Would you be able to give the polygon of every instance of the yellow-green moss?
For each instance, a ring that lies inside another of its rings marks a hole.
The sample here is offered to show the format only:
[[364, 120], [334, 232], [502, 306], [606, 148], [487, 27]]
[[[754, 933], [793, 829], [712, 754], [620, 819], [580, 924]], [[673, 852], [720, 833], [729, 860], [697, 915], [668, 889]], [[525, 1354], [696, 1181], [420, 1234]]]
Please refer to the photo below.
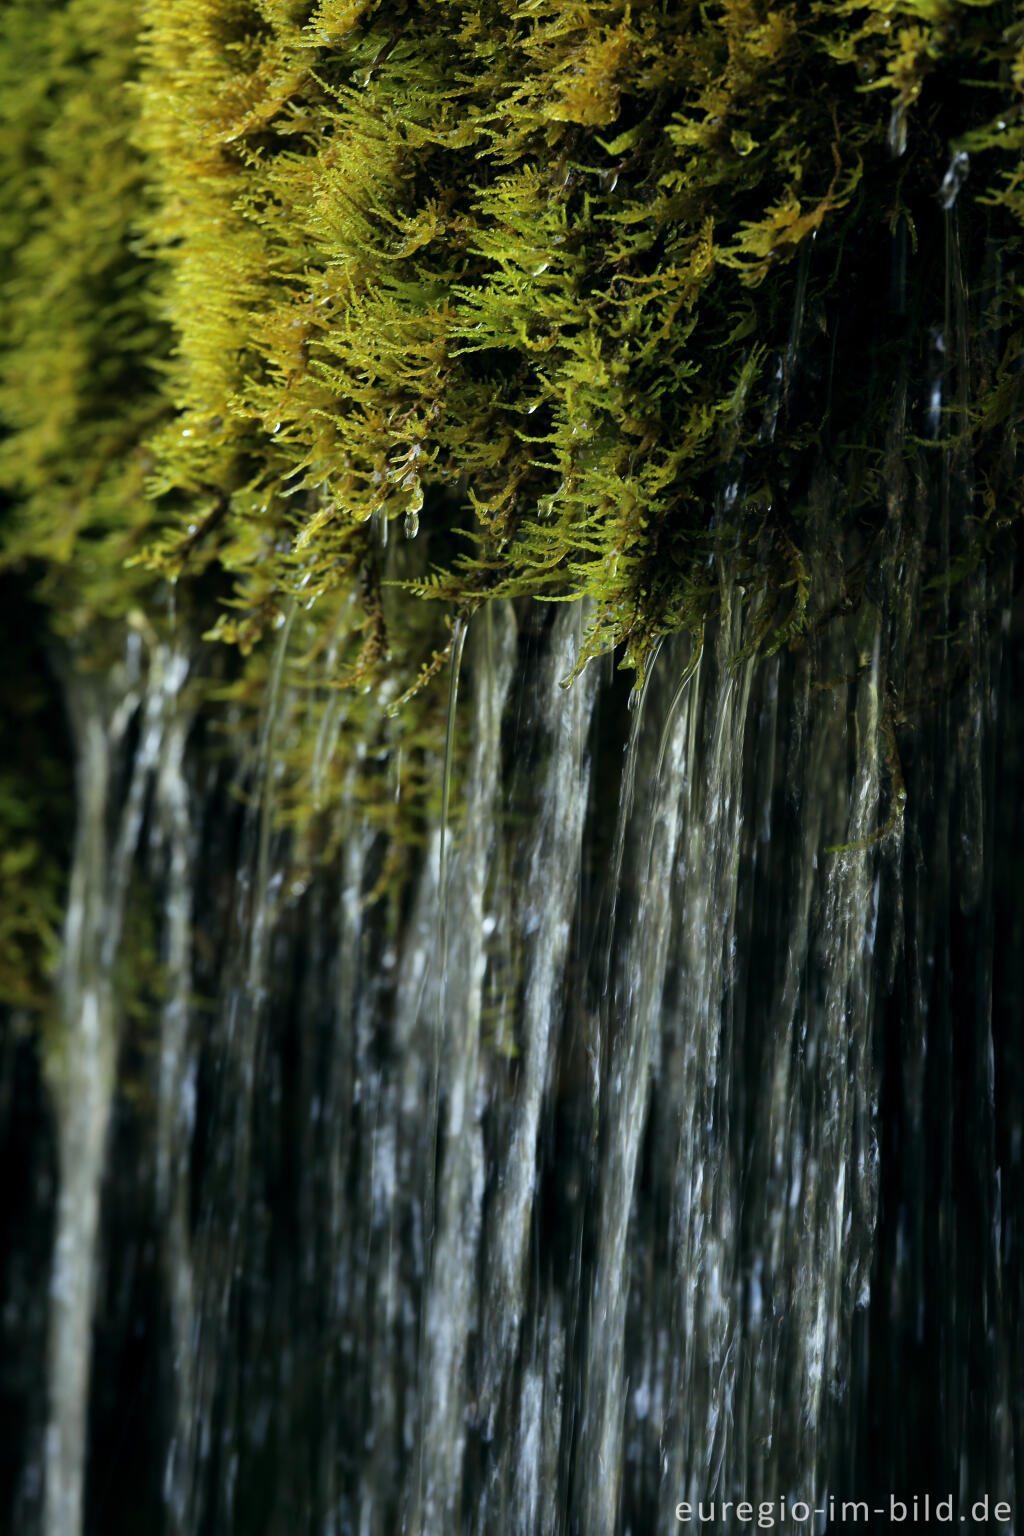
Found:
[[[892, 230], [916, 197], [936, 197], [954, 138], [989, 152], [989, 199], [1016, 210], [1016, 133], [975, 126], [981, 113], [1015, 124], [1020, 105], [1019, 32], [1007, 7], [943, 3], [662, 5], [456, 4], [299, 6], [166, 1], [145, 7], [144, 141], [162, 197], [153, 237], [171, 271], [166, 313], [180, 340], [173, 389], [181, 413], [157, 442], [157, 489], [183, 497], [184, 536], [168, 535], [157, 554], [165, 570], [216, 557], [235, 574], [242, 603], [216, 630], [250, 644], [290, 590], [328, 594], [366, 569], [380, 522], [422, 527], [428, 567], [407, 579], [407, 591], [468, 611], [491, 596], [592, 597], [591, 651], [622, 644], [635, 664], [662, 630], [699, 622], [708, 599], [703, 581], [718, 465], [756, 432], [772, 387], [764, 366], [785, 342], [799, 256], [819, 234], [832, 246], [813, 279], [819, 295], [835, 284], [846, 231]], [[795, 529], [782, 518], [771, 566], [791, 564]], [[734, 510], [733, 532], [764, 526], [761, 505]]]
[[0, 485], [9, 497], [2, 557], [6, 568], [31, 561], [62, 631], [91, 628], [97, 615], [123, 615], [140, 588], [125, 562], [144, 546], [154, 520], [143, 486], [152, 461], [145, 441], [168, 406], [157, 388], [159, 363], [170, 343], [149, 302], [153, 265], [135, 248], [145, 222], [146, 196], [142, 163], [130, 143], [134, 112], [125, 86], [134, 71], [138, 10], [122, 0], [54, 6], [16, 1], [6, 8], [0, 58], [0, 178], [5, 189], [0, 234]]

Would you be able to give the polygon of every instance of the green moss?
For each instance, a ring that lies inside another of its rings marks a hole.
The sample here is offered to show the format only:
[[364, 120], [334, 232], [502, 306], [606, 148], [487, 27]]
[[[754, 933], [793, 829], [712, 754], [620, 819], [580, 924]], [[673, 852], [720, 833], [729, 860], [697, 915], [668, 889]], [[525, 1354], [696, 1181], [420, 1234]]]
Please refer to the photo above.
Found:
[[133, 70], [137, 11], [125, 3], [38, 5], [15, 0], [7, 10], [0, 59], [0, 173], [5, 189], [0, 255], [4, 279], [0, 296], [0, 484], [10, 496], [2, 554], [5, 566], [21, 565], [41, 574], [45, 598], [64, 633], [90, 629], [97, 615], [122, 616], [137, 598], [141, 580], [126, 569], [128, 557], [143, 547], [154, 519], [143, 488], [150, 459], [145, 440], [166, 408], [154, 370], [170, 342], [148, 303], [152, 266], [135, 248], [145, 214], [144, 171], [128, 140], [134, 115], [125, 85]]
[[[708, 535], [719, 465], [754, 440], [773, 391], [764, 367], [785, 343], [797, 286], [803, 307], [837, 290], [846, 235], [889, 232], [917, 200], [936, 196], [945, 166], [938, 117], [952, 104], [962, 140], [994, 154], [991, 199], [1018, 213], [1013, 174], [997, 157], [1016, 142], [970, 124], [995, 106], [1016, 121], [1018, 86], [1000, 83], [1020, 47], [1000, 8], [950, 4], [641, 6], [561, 4], [319, 7], [304, 26], [293, 6], [149, 5], [145, 38], [146, 147], [161, 179], [169, 317], [181, 339], [177, 395], [182, 414], [158, 443], [159, 489], [185, 492], [184, 520], [194, 527], [196, 491], [226, 498], [209, 548], [238, 579], [243, 615], [223, 619], [217, 633], [250, 645], [300, 579], [314, 597], [364, 572], [380, 522], [420, 523], [429, 552], [404, 589], [463, 612], [494, 596], [591, 597], [595, 613], [587, 652], [623, 645], [628, 662], [640, 665], [658, 633], [705, 618]], [[777, 557], [766, 580], [793, 563], [793, 519], [775, 517]], [[736, 508], [729, 529], [739, 539], [766, 526], [760, 503]], [[805, 588], [772, 644], [799, 634], [815, 596]], [[158, 552], [166, 569], [197, 558], [189, 534]], [[810, 286], [794, 259], [822, 235]], [[860, 506], [870, 508], [878, 482], [865, 478]], [[823, 422], [800, 424], [807, 450]]]

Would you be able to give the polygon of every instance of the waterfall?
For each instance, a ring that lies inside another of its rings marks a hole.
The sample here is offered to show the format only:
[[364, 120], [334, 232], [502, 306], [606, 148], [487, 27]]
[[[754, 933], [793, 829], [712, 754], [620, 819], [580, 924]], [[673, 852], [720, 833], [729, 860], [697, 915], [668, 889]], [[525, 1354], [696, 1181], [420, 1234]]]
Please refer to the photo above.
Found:
[[[309, 879], [273, 815], [277, 754], [305, 700], [288, 680], [289, 625], [283, 626], [240, 800], [227, 765], [206, 768], [188, 696], [189, 654], [130, 637], [123, 663], [106, 678], [65, 670], [78, 770], [78, 823], [61, 969], [61, 1048], [50, 1060], [57, 1151], [46, 1420], [22, 1471], [22, 1528], [56, 1536], [139, 1528], [116, 1491], [123, 1474], [154, 1532], [638, 1532], [676, 1528], [676, 1507], [745, 1500], [768, 1508], [914, 1493], [927, 1471], [935, 1497], [1014, 1499], [1021, 1425], [1013, 1367], [1020, 1305], [1013, 1192], [1021, 1173], [1019, 989], [1002, 949], [1022, 919], [1011, 867], [1021, 746], [1009, 710], [1020, 656], [1006, 596], [981, 591], [957, 708], [941, 695], [922, 721], [898, 783], [886, 716], [901, 608], [894, 595], [871, 631], [829, 631], [804, 653], [744, 659], [745, 595], [723, 575], [721, 615], [700, 644], [668, 639], [629, 699], [616, 673], [594, 661], [568, 687], [585, 630], [580, 608], [491, 608], [471, 622], [449, 709], [470, 747], [420, 852], [406, 903], [388, 916], [369, 898], [387, 850], [350, 791], [335, 806], [339, 854]], [[163, 981], [153, 1007], [144, 1111], [124, 1100], [125, 977], [132, 910], [150, 904]], [[322, 719], [321, 772], [344, 725], [335, 704]], [[150, 1209], [149, 1236], [132, 1231], [132, 1211]]]
[[12, 273], [0, 283], [0, 705], [13, 716], [0, 748], [0, 1536], [619, 1536], [945, 1524], [1024, 1531], [1024, 753], [1019, 470], [1024, 34], [1010, 7], [973, 0], [867, 0], [863, 6], [400, 5], [278, 0], [13, 0], [0, 48], [0, 250]]

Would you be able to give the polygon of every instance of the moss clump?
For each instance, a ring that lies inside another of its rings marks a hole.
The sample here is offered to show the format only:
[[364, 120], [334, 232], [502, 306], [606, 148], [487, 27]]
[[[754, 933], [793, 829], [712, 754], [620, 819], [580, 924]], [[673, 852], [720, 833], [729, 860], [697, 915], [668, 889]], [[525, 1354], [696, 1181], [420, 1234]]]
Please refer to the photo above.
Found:
[[[586, 656], [613, 648], [639, 670], [665, 631], [701, 631], [717, 604], [716, 556], [746, 588], [748, 650], [770, 650], [874, 601], [916, 540], [939, 632], [956, 623], [948, 595], [1018, 522], [1015, 431], [1020, 405], [1024, 29], [1015, 6], [942, 0], [721, 0], [714, 5], [398, 0], [151, 0], [46, 6], [14, 0], [0, 52], [6, 220], [0, 471], [11, 498], [4, 561], [37, 574], [58, 627], [96, 639], [146, 597], [148, 626], [164, 625], [152, 594], [176, 579], [178, 607], [244, 658], [219, 669], [218, 698], [232, 700], [236, 725], [261, 709], [283, 632], [285, 673], [309, 699], [283, 725], [277, 804], [314, 854], [332, 838], [317, 809], [343, 790], [389, 835], [417, 836], [408, 808], [436, 791], [444, 693], [415, 684], [440, 672], [453, 623], [495, 598], [590, 601]], [[362, 756], [334, 755], [326, 790], [323, 746], [342, 717]], [[389, 766], [400, 749], [407, 778], [397, 812]]]
[[6, 193], [0, 235], [0, 424], [0, 485], [10, 499], [4, 527], [3, 562], [8, 568], [31, 560], [43, 580], [42, 594], [64, 634], [93, 629], [96, 618], [121, 616], [136, 602], [145, 578], [132, 575], [127, 564], [151, 534], [154, 513], [144, 490], [152, 460], [145, 441], [168, 406], [157, 384], [160, 361], [170, 344], [149, 300], [154, 267], [137, 247], [147, 205], [143, 164], [129, 141], [135, 113], [126, 87], [134, 71], [138, 12], [124, 3], [40, 5], [15, 0], [6, 10], [0, 58], [0, 173]]
[[0, 774], [0, 1001], [17, 1009], [44, 1010], [49, 1002], [48, 980], [57, 962], [66, 873], [63, 851], [71, 842], [71, 783], [60, 755], [53, 750], [54, 711], [38, 657], [28, 657], [8, 626], [4, 624], [5, 656], [13, 666], [0, 681], [0, 704], [7, 743], [14, 736], [17, 752], [5, 751]]
[[[380, 563], [374, 540], [386, 524], [422, 529], [427, 569], [406, 578], [406, 589], [465, 612], [494, 596], [593, 599], [590, 652], [621, 645], [637, 664], [664, 630], [700, 624], [711, 598], [703, 575], [711, 547], [753, 547], [750, 574], [768, 595], [796, 586], [797, 602], [765, 632], [777, 642], [801, 630], [816, 596], [800, 578], [802, 531], [779, 486], [747, 474], [742, 496], [714, 516], [728, 466], [765, 443], [765, 417], [784, 418], [764, 465], [806, 456], [836, 419], [882, 449], [887, 399], [859, 400], [832, 375], [827, 402], [796, 398], [795, 358], [841, 326], [843, 283], [862, 281], [870, 243], [937, 211], [950, 154], [965, 142], [986, 153], [989, 217], [1002, 248], [1017, 250], [1020, 38], [1007, 8], [950, 3], [645, 5], [479, 4], [433, 6], [238, 4], [150, 4], [144, 31], [144, 141], [162, 193], [155, 233], [171, 272], [167, 312], [180, 341], [174, 393], [181, 412], [157, 445], [159, 491], [182, 496], [186, 533], [159, 548], [166, 570], [216, 556], [236, 577], [241, 605], [215, 632], [251, 644], [290, 590], [327, 594]], [[884, 516], [877, 475], [862, 453], [843, 517]], [[404, 649], [400, 637], [364, 652], [358, 676]], [[1020, 343], [1018, 314], [1000, 338], [1004, 362]]]

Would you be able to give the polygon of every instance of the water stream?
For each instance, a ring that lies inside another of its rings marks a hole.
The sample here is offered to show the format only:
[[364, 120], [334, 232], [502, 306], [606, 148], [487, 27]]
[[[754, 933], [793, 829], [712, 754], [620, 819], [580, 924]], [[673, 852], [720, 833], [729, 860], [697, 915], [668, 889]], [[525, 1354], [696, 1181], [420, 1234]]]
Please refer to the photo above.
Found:
[[[289, 838], [272, 824], [275, 739], [302, 702], [284, 680], [285, 630], [251, 771], [260, 793], [232, 807], [224, 778], [203, 769], [188, 702], [188, 657], [131, 638], [123, 665], [102, 681], [68, 673], [80, 806], [61, 980], [62, 1048], [48, 1064], [57, 1186], [35, 1175], [39, 1222], [53, 1222], [47, 1345], [29, 1328], [49, 1385], [27, 1402], [12, 1528], [52, 1536], [165, 1530], [172, 1533], [647, 1532], [677, 1529], [676, 1506], [744, 1499], [770, 1506], [919, 1493], [1014, 1501], [1020, 1464], [1020, 1373], [1021, 988], [1006, 952], [1024, 917], [1015, 869], [1021, 739], [1009, 709], [1022, 658], [1010, 608], [980, 592], [965, 677], [919, 721], [897, 796], [884, 719], [903, 611], [894, 594], [869, 633], [824, 632], [809, 653], [740, 661], [745, 597], [724, 584], [720, 617], [699, 654], [668, 640], [630, 713], [618, 678], [595, 662], [566, 690], [584, 628], [580, 610], [494, 610], [471, 624], [457, 699], [472, 743], [450, 805], [445, 858], [434, 826], [397, 927], [366, 902], [382, 853], [355, 800], [337, 805], [345, 834], [333, 869], [293, 882]], [[133, 904], [147, 881], [160, 916], [153, 942], [166, 978], [154, 1021], [144, 1114], [127, 1100], [122, 981]]]

